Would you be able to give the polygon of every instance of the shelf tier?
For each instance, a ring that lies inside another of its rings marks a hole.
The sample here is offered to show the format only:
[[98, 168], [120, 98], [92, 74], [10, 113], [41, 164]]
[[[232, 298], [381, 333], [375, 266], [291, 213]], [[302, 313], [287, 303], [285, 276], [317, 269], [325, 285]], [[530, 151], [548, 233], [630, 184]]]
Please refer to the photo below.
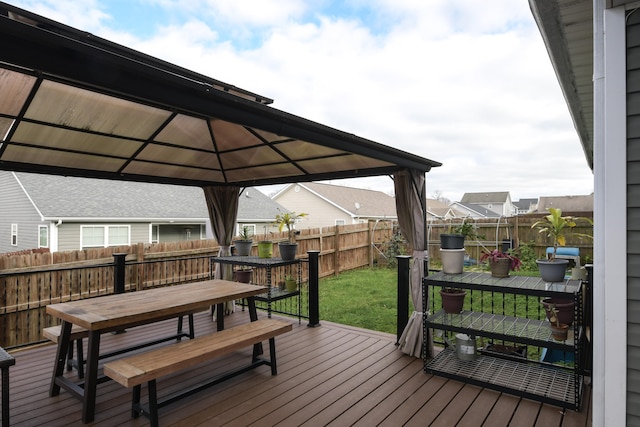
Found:
[[257, 256], [226, 256], [222, 257], [213, 257], [212, 260], [215, 263], [249, 266], [260, 268], [274, 267], [297, 264], [301, 262], [301, 259], [285, 260], [281, 258], [261, 258]]
[[272, 287], [269, 294], [269, 292], [261, 293], [253, 298], [257, 301], [267, 302], [272, 301], [276, 301], [300, 295], [300, 291], [296, 290], [297, 291], [290, 291], [284, 290], [277, 288]]
[[459, 314], [448, 314], [442, 310], [427, 318], [427, 327], [468, 334], [476, 334], [484, 337], [556, 349], [568, 352], [574, 352], [574, 335], [573, 328], [570, 328], [567, 341], [561, 341], [553, 340], [548, 320], [538, 320], [487, 313], [464, 311]]
[[464, 272], [460, 274], [447, 274], [440, 272], [423, 277], [424, 284], [441, 287], [449, 287], [515, 294], [522, 294], [534, 296], [558, 296], [566, 298], [570, 298], [579, 291], [582, 284], [581, 280], [568, 279], [561, 282], [545, 282], [540, 277], [520, 276], [509, 276], [505, 278], [494, 278], [490, 273], [478, 272]]
[[507, 392], [527, 398], [568, 408], [579, 410], [582, 382], [582, 377], [569, 370], [531, 363], [521, 362], [488, 356], [477, 355], [475, 361], [463, 361], [457, 358], [455, 351], [446, 348], [425, 364], [425, 372], [504, 392]]

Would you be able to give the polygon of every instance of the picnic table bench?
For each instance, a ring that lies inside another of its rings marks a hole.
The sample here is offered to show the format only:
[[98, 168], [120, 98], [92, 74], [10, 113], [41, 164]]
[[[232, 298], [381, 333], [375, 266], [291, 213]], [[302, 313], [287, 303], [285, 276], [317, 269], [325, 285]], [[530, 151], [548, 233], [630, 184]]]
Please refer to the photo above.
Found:
[[[261, 319], [212, 334], [181, 342], [108, 362], [104, 366], [104, 374], [126, 387], [133, 387], [132, 400], [132, 416], [136, 418], [143, 414], [149, 418], [152, 427], [158, 427], [158, 410], [162, 407], [226, 380], [263, 365], [270, 365], [272, 376], [277, 374], [275, 342], [276, 336], [292, 330], [292, 325], [284, 321], [272, 319]], [[251, 364], [208, 381], [159, 401], [157, 397], [156, 380], [161, 377], [190, 368], [196, 365], [246, 347], [254, 345]], [[261, 341], [269, 340], [270, 358], [266, 360], [259, 357]], [[148, 408], [140, 404], [141, 386], [146, 381], [148, 385]]]

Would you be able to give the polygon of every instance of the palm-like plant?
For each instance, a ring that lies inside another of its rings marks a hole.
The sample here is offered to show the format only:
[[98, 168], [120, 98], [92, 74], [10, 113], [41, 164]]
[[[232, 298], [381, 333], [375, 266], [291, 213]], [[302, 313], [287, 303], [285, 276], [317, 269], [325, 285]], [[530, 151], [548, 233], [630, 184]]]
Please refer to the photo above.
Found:
[[295, 243], [295, 238], [294, 225], [299, 219], [308, 215], [307, 213], [286, 212], [277, 214], [274, 223], [278, 225], [278, 228], [280, 232], [286, 227], [288, 235], [289, 243]]
[[592, 238], [592, 236], [581, 233], [573, 233], [573, 228], [576, 227], [576, 220], [582, 219], [592, 223], [590, 219], [586, 218], [566, 216], [562, 216], [562, 210], [558, 208], [548, 208], [549, 214], [544, 217], [544, 219], [535, 222], [531, 227], [539, 229], [539, 233], [544, 234], [553, 240], [554, 250], [549, 256], [549, 261], [555, 261], [558, 246], [566, 246], [566, 237], [571, 234], [574, 234], [578, 236]]

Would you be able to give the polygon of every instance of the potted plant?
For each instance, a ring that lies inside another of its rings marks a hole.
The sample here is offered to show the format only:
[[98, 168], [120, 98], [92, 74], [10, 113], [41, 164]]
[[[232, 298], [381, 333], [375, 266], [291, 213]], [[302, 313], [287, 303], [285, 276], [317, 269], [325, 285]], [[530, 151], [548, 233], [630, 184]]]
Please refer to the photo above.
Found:
[[288, 212], [282, 213], [277, 214], [274, 223], [277, 225], [280, 232], [286, 227], [288, 235], [288, 241], [279, 243], [280, 255], [282, 259], [289, 260], [295, 259], [297, 244], [295, 241], [295, 233], [294, 224], [301, 218], [308, 215], [305, 213]]
[[258, 242], [258, 253], [260, 258], [271, 258], [273, 250], [273, 242], [268, 239], [267, 225], [264, 228], [264, 238]]
[[[556, 256], [558, 246], [565, 246], [566, 242], [566, 237], [572, 233], [573, 229], [576, 225], [576, 219], [581, 219], [568, 216], [562, 216], [562, 210], [557, 208], [548, 208], [549, 214], [544, 217], [544, 219], [535, 222], [531, 227], [538, 229], [539, 233], [543, 234], [553, 242], [553, 251], [548, 255], [548, 259], [541, 259], [536, 261], [538, 265], [542, 279], [548, 282], [555, 282], [562, 281], [565, 275], [568, 262], [566, 259], [557, 259]], [[580, 233], [574, 233], [583, 237], [588, 235]]]
[[466, 291], [464, 289], [447, 287], [441, 287], [440, 293], [442, 301], [442, 305], [445, 313], [454, 314], [458, 314], [462, 312], [464, 301], [466, 295]]
[[567, 339], [569, 326], [567, 323], [562, 323], [558, 314], [558, 310], [553, 304], [546, 308], [548, 317], [550, 322], [550, 326], [552, 333], [553, 338], [559, 341], [564, 341]]
[[250, 267], [246, 267], [244, 266], [234, 272], [236, 277], [236, 281], [243, 283], [249, 283], [251, 282], [252, 270]]
[[234, 245], [239, 256], [247, 256], [250, 254], [253, 241], [251, 237], [250, 227], [244, 225], [241, 230], [239, 235], [240, 239], [234, 241]]
[[285, 278], [285, 287], [286, 291], [290, 292], [294, 292], [297, 288], [297, 282], [293, 275], [287, 275]]
[[517, 257], [508, 253], [505, 253], [497, 249], [488, 252], [484, 250], [480, 258], [480, 262], [488, 261], [491, 271], [491, 276], [501, 278], [508, 277], [510, 271], [514, 271], [519, 270], [522, 264], [521, 260]]
[[541, 301], [547, 315], [547, 319], [551, 322], [553, 322], [552, 317], [552, 312], [559, 322], [570, 326], [574, 320], [574, 299], [550, 298], [546, 298]]
[[441, 247], [440, 252], [442, 264], [442, 272], [449, 274], [459, 274], [463, 271], [465, 251], [464, 244], [466, 238], [479, 238], [475, 225], [466, 218], [459, 224], [455, 225], [451, 224], [449, 228], [449, 233], [444, 233], [440, 235]]
[[468, 222], [468, 218], [466, 218], [459, 224], [450, 224], [448, 232], [440, 234], [441, 249], [462, 249], [466, 238], [479, 238], [475, 225], [472, 222]]

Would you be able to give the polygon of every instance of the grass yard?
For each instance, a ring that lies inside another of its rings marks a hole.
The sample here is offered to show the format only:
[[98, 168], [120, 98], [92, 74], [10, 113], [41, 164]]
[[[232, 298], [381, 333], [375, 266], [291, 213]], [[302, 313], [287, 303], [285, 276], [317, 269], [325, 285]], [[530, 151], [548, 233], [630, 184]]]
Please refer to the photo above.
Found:
[[[319, 288], [321, 320], [334, 322], [394, 334], [396, 333], [397, 297], [397, 270], [393, 268], [365, 268], [342, 273], [337, 277], [329, 277], [321, 279]], [[482, 298], [474, 298], [474, 309], [481, 311], [485, 310], [489, 307], [499, 307], [505, 314], [534, 317], [543, 316], [538, 303], [526, 298], [515, 298], [511, 295], [495, 294], [488, 292], [482, 294]], [[538, 271], [519, 271], [510, 274], [537, 275]], [[435, 307], [440, 307], [440, 297], [437, 292], [434, 296]], [[413, 310], [413, 306], [410, 301], [410, 314]], [[483, 266], [476, 266], [478, 270]]]
[[396, 333], [397, 297], [397, 269], [383, 268], [370, 269], [366, 268], [342, 273], [337, 277], [329, 277], [320, 280], [319, 289], [321, 319], [333, 322], [394, 334]]

